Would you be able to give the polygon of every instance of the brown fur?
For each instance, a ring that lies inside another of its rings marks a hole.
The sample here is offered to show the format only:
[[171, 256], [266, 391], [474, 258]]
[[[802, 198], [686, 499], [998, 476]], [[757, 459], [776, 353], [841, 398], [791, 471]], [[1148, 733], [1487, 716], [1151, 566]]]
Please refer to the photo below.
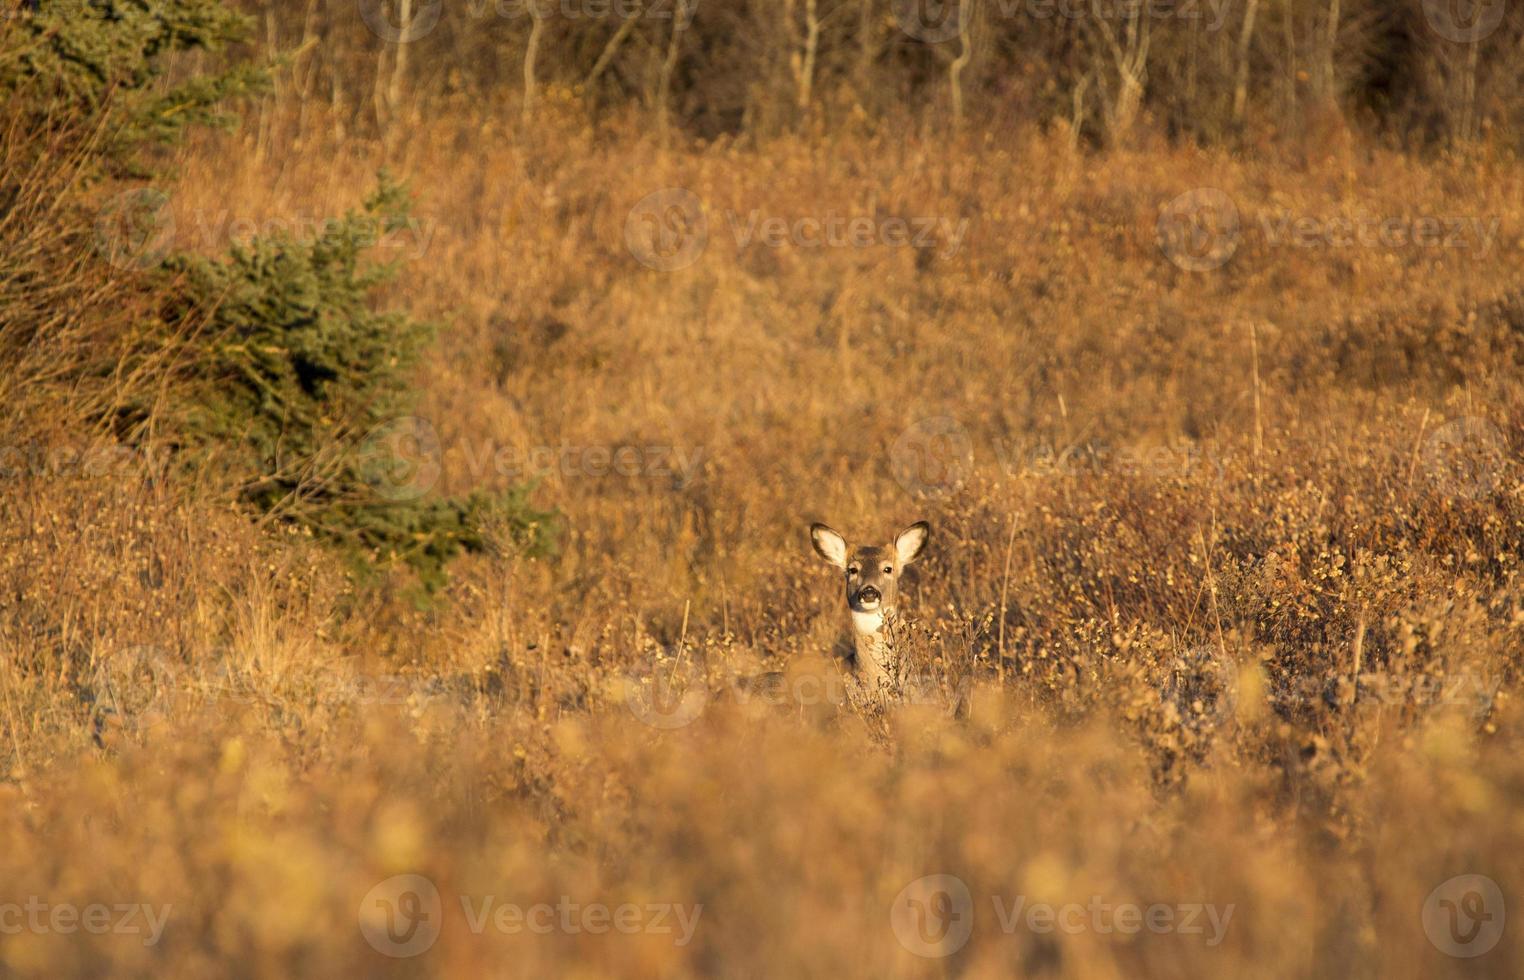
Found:
[[922, 553], [929, 535], [929, 526], [923, 521], [909, 526], [886, 545], [849, 546], [844, 537], [827, 525], [816, 523], [810, 529], [811, 543], [819, 556], [844, 571], [845, 596], [851, 620], [854, 645], [853, 672], [869, 693], [880, 697], [893, 694], [897, 680], [897, 659], [894, 652], [893, 627], [898, 610], [898, 583], [904, 568]]

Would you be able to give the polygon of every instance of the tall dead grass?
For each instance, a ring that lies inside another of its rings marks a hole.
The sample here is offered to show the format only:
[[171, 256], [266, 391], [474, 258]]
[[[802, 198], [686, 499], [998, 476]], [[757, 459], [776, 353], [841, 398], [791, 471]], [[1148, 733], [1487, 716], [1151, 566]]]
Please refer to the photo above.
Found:
[[[559, 557], [468, 556], [433, 608], [349, 583], [314, 542], [253, 524], [221, 502], [214, 473], [195, 489], [165, 483], [150, 460], [67, 431], [9, 468], [0, 567], [0, 752], [10, 757], [0, 813], [0, 901], [171, 905], [162, 939], [29, 929], [0, 938], [0, 965], [15, 974], [502, 974], [759, 975], [916, 974], [1517, 976], [1523, 955], [1513, 933], [1477, 960], [1448, 956], [1423, 913], [1431, 891], [1457, 874], [1487, 875], [1512, 902], [1523, 879], [1519, 710], [1521, 467], [1520, 169], [1506, 158], [1468, 157], [1422, 163], [1344, 138], [1249, 157], [1151, 146], [1092, 157], [1037, 131], [932, 142], [894, 134], [663, 147], [631, 124], [592, 130], [550, 106], [529, 134], [494, 113], [414, 120], [384, 145], [332, 138], [326, 120], [274, 120], [245, 137], [207, 137], [187, 147], [168, 207], [178, 247], [217, 252], [232, 234], [317, 220], [355, 205], [381, 166], [411, 181], [419, 226], [384, 245], [403, 265], [391, 298], [447, 325], [420, 377], [421, 415], [440, 437], [431, 494], [530, 480], [568, 527]], [[942, 693], [867, 724], [832, 697], [841, 614], [835, 579], [811, 558], [802, 529], [817, 516], [861, 537], [927, 517], [933, 546], [910, 587], [914, 662]], [[473, 932], [465, 911], [495, 901], [703, 905], [690, 943], [666, 933]], [[999, 910], [1015, 902], [1233, 907], [1219, 943], [1183, 931], [1006, 928]], [[384, 958], [356, 924], [367, 893], [396, 874], [424, 874], [443, 895], [439, 941], [416, 959]], [[945, 960], [915, 957], [890, 918], [914, 880], [955, 874], [971, 894], [969, 943]], [[1223, 265], [1198, 272], [1161, 244], [1161, 211], [1200, 187], [1226, 194], [1240, 222]], [[800, 220], [930, 221], [930, 245], [800, 245]], [[640, 263], [642, 199], [668, 187], [686, 190], [668, 245], [692, 262], [667, 271]], [[1342, 218], [1406, 226], [1409, 241], [1344, 244]], [[1466, 219], [1467, 247], [1427, 242], [1425, 220]], [[776, 247], [738, 236], [772, 218], [794, 227]], [[969, 696], [969, 719], [949, 721], [943, 701]]]

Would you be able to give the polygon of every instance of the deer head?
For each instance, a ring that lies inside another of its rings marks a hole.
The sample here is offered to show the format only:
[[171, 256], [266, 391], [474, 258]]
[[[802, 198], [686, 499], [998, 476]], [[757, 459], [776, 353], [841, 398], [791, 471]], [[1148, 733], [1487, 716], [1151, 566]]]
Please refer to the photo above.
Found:
[[847, 604], [857, 633], [875, 633], [881, 628], [886, 618], [892, 616], [897, 604], [899, 579], [905, 567], [920, 555], [928, 539], [929, 525], [921, 520], [902, 531], [888, 544], [851, 547], [842, 535], [827, 525], [816, 523], [811, 526], [810, 535], [814, 550], [824, 559], [844, 572]]

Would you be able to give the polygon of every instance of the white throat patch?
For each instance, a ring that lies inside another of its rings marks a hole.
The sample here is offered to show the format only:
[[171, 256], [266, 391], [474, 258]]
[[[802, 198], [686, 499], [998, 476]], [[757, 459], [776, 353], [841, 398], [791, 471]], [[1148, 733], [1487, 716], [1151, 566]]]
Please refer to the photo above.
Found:
[[864, 634], [876, 633], [882, 628], [884, 621], [884, 614], [881, 608], [868, 612], [850, 611], [854, 629], [857, 633]]

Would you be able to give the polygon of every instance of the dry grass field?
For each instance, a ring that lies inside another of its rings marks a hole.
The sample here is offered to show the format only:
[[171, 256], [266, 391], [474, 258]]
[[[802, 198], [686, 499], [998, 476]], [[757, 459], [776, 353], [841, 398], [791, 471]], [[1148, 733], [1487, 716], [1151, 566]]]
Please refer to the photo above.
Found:
[[[949, 127], [912, 116], [767, 135], [665, 138], [639, 113], [590, 119], [575, 94], [550, 87], [533, 118], [474, 98], [400, 111], [384, 134], [348, 129], [329, 107], [280, 90], [253, 103], [235, 132], [198, 132], [176, 150], [157, 231], [174, 249], [213, 257], [256, 235], [314, 236], [328, 217], [360, 206], [384, 169], [408, 187], [412, 219], [372, 250], [397, 268], [380, 299], [439, 325], [415, 377], [417, 406], [356, 439], [389, 462], [377, 493], [406, 501], [520, 487], [552, 518], [554, 546], [531, 553], [500, 527], [427, 593], [401, 568], [360, 582], [321, 540], [236, 503], [218, 469], [170, 474], [154, 437], [128, 446], [87, 414], [47, 350], [4, 364], [0, 520], [0, 976], [612, 976], [1513, 977], [1524, 975], [1524, 582], [1524, 286], [1524, 165], [1503, 146], [1402, 152], [1333, 119], [1293, 138], [1206, 149], [1148, 134], [1101, 151], [1058, 126]], [[930, 546], [903, 583], [915, 695], [873, 713], [845, 702], [841, 580], [809, 550], [811, 520], [877, 542], [918, 518], [931, 522]], [[83, 351], [100, 322], [140, 313], [142, 269], [120, 261], [58, 318]], [[79, 191], [101, 208], [117, 187]]]

